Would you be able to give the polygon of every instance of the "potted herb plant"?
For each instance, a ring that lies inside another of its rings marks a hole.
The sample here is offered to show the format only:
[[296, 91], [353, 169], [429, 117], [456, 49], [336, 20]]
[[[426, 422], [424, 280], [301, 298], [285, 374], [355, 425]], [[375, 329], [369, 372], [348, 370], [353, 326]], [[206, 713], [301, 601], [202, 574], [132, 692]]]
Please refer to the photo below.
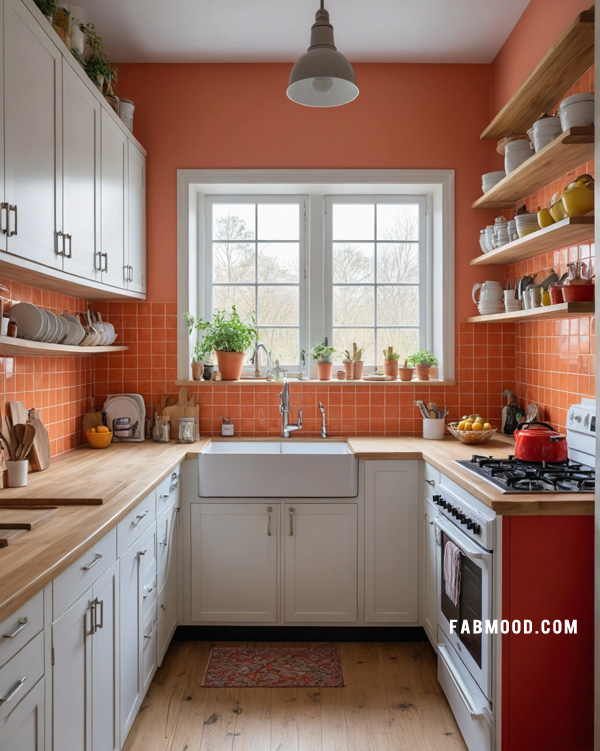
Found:
[[414, 371], [414, 367], [410, 367], [406, 358], [403, 366], [398, 368], [398, 374], [401, 381], [407, 382], [412, 380]]
[[332, 356], [335, 352], [335, 348], [328, 345], [327, 342], [327, 337], [325, 340], [313, 346], [311, 353], [312, 358], [317, 362], [318, 379], [324, 381], [331, 380], [333, 364], [331, 360]]
[[438, 359], [428, 350], [420, 350], [407, 358], [407, 361], [416, 367], [417, 373], [417, 379], [427, 381], [430, 379], [430, 370], [432, 366], [438, 366]]
[[363, 349], [358, 349], [356, 344], [354, 341], [352, 353], [347, 350], [344, 351], [344, 366], [346, 374], [346, 379], [360, 380], [362, 378], [363, 368], [363, 364], [362, 357]]
[[247, 351], [256, 344], [257, 334], [254, 318], [249, 322], [244, 322], [237, 312], [235, 304], [230, 313], [220, 310], [216, 310], [211, 321], [206, 321], [186, 313], [185, 320], [190, 334], [195, 329], [204, 332], [202, 351], [215, 350], [218, 368], [222, 380], [238, 380], [241, 375], [244, 358]]
[[389, 376], [394, 380], [398, 380], [399, 364], [399, 354], [394, 352], [394, 348], [390, 346], [388, 349], [383, 351], [384, 357], [384, 375]]
[[196, 343], [192, 355], [191, 370], [193, 379], [198, 381], [202, 379], [204, 371], [203, 359], [204, 355], [203, 348], [201, 343]]
[[107, 88], [107, 93], [111, 93], [113, 81], [116, 81], [117, 73], [116, 66], [110, 64], [104, 52], [103, 47], [102, 39], [97, 33], [93, 23], [87, 23], [81, 28], [85, 36], [84, 68], [88, 76], [97, 87], [104, 93], [105, 83]]
[[54, 19], [54, 15], [56, 10], [56, 6], [54, 0], [34, 0], [37, 6], [43, 14], [49, 21], [52, 25]]

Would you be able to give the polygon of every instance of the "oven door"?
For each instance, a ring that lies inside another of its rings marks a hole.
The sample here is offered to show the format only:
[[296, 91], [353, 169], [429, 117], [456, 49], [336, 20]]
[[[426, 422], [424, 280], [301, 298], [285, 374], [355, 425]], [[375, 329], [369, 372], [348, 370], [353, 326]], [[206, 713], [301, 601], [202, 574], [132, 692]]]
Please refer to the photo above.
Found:
[[[485, 696], [490, 700], [492, 691], [491, 666], [492, 642], [490, 633], [486, 633], [486, 623], [492, 619], [492, 554], [479, 546], [447, 519], [439, 515], [434, 520], [438, 550], [438, 568], [440, 579], [440, 585], [438, 591], [438, 624]], [[443, 571], [444, 550], [448, 541], [452, 542], [461, 550], [461, 584], [458, 605], [454, 605], [451, 599], [446, 595]], [[474, 621], [480, 623], [482, 628], [480, 633], [475, 633]], [[449, 628], [452, 620], [454, 629]]]

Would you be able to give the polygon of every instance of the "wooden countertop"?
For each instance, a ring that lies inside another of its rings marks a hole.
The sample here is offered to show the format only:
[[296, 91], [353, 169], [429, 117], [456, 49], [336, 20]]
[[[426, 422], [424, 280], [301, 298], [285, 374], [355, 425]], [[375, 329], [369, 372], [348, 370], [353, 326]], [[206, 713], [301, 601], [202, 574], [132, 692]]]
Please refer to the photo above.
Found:
[[[195, 458], [211, 439], [205, 438], [193, 444], [120, 443], [112, 445], [106, 452], [87, 447], [65, 454], [53, 460], [47, 471], [29, 474], [29, 487], [22, 489], [0, 489], [0, 504], [18, 499], [26, 503], [27, 497], [48, 497], [50, 505], [58, 487], [110, 483], [125, 481], [126, 485], [102, 506], [60, 506], [58, 514], [49, 522], [29, 532], [20, 539], [0, 552], [0, 621], [9, 616], [38, 591], [51, 581], [112, 528], [140, 501], [186, 458]], [[469, 458], [473, 452], [507, 456], [514, 445], [510, 439], [503, 437], [493, 439], [481, 447], [466, 446], [449, 437], [442, 441], [431, 441], [416, 437], [354, 437], [347, 440], [357, 459], [424, 459], [500, 514], [511, 515], [594, 515], [594, 494], [505, 495], [484, 480], [454, 464], [456, 459]]]

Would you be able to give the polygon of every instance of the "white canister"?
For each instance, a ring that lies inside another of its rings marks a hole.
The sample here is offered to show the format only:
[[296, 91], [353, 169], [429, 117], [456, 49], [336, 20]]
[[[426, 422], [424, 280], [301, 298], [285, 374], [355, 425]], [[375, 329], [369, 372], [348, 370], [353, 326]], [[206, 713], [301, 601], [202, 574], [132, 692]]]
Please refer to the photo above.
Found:
[[530, 157], [533, 153], [530, 139], [521, 139], [508, 142], [505, 147], [505, 169], [507, 175], [518, 167]]
[[22, 460], [18, 461], [6, 461], [8, 480], [8, 487], [23, 487], [27, 486], [28, 464], [28, 460]]
[[77, 23], [72, 27], [71, 40], [71, 49], [80, 53], [81, 57], [84, 55], [85, 43], [86, 40], [84, 32], [83, 32], [80, 27]]
[[133, 118], [135, 106], [131, 100], [121, 98], [119, 104], [119, 116], [124, 123], [131, 132], [133, 132]]
[[435, 419], [437, 418], [428, 418], [430, 419], [423, 418], [423, 439], [440, 440], [444, 438], [445, 424], [445, 419], [443, 418]]

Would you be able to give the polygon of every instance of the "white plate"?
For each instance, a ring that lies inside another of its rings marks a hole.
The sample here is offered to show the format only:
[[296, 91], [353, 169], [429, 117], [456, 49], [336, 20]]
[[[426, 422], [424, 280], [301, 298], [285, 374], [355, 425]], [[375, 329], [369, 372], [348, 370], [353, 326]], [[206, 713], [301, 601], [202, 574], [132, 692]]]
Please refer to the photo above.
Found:
[[46, 334], [45, 332], [44, 341], [48, 343], [54, 343], [58, 330], [58, 326], [56, 322], [56, 316], [49, 311], [45, 310], [48, 322], [48, 328]]
[[29, 340], [37, 340], [44, 327], [44, 323], [45, 319], [41, 310], [32, 304], [28, 303], [18, 303], [11, 308], [9, 315], [10, 320], [14, 321], [17, 326], [18, 337]]

